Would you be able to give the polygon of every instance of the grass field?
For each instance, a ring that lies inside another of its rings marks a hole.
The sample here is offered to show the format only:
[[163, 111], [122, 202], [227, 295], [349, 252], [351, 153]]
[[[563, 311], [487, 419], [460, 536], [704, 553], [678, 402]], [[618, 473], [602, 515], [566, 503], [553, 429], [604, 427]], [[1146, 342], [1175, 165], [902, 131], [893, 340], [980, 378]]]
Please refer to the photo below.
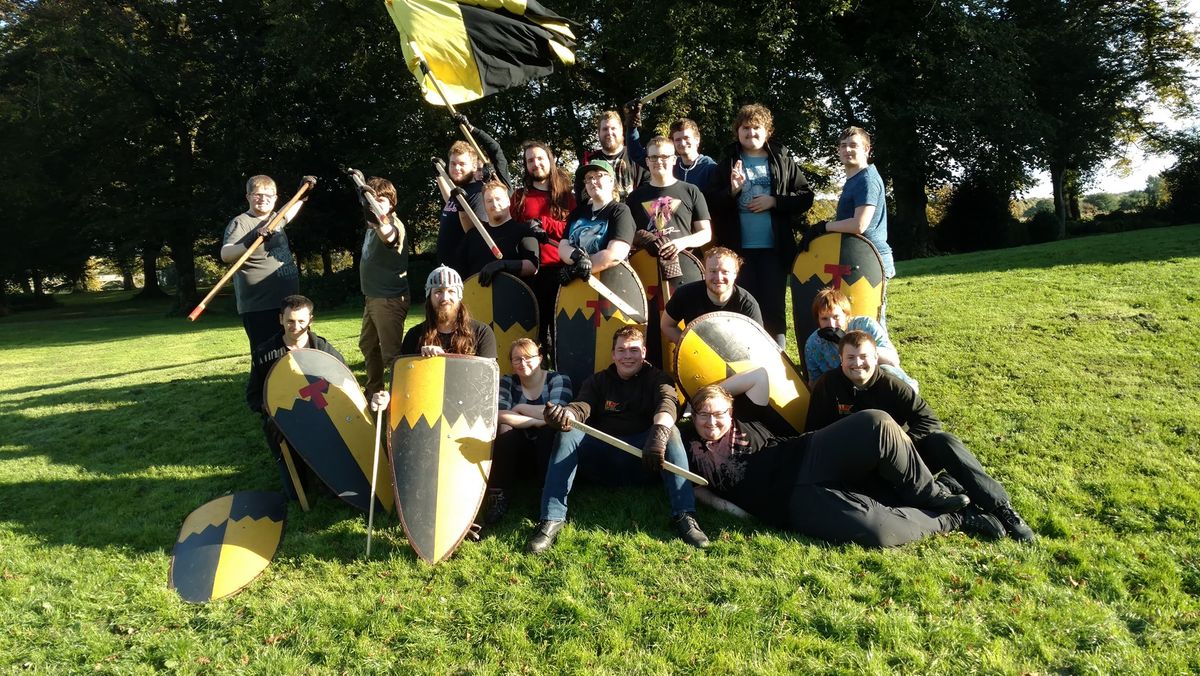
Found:
[[[1005, 484], [1040, 538], [1032, 545], [948, 535], [892, 550], [833, 547], [704, 510], [698, 516], [715, 545], [703, 554], [673, 538], [660, 489], [609, 492], [581, 487], [572, 496], [571, 523], [544, 559], [521, 553], [536, 515], [532, 485], [492, 535], [435, 567], [416, 561], [393, 517], [378, 521], [373, 559], [364, 561], [365, 519], [326, 496], [308, 514], [292, 507], [283, 546], [265, 574], [232, 599], [199, 606], [184, 604], [166, 585], [171, 548], [183, 518], [196, 506], [230, 491], [277, 488], [277, 473], [242, 394], [248, 353], [235, 315], [213, 313], [192, 324], [116, 294], [69, 297], [61, 308], [0, 319], [0, 669], [9, 672], [555, 672], [1180, 673], [1200, 669], [1200, 228], [1187, 226], [903, 263], [889, 293], [889, 324], [908, 369], [940, 416]], [[340, 348], [360, 374], [357, 311], [317, 312], [316, 329]]]

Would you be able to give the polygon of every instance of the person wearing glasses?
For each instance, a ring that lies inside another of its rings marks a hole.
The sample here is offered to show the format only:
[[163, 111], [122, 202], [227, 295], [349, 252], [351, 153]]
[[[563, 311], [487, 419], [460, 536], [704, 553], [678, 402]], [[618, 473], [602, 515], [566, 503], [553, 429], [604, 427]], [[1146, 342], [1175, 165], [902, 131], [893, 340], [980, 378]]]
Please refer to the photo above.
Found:
[[616, 174], [611, 163], [605, 160], [592, 160], [580, 169], [589, 199], [575, 208], [568, 216], [567, 229], [559, 245], [559, 256], [563, 263], [559, 279], [562, 285], [576, 278], [585, 280], [591, 275], [613, 266], [628, 257], [636, 226], [628, 206], [618, 200], [616, 188]]
[[514, 481], [521, 476], [536, 478], [539, 482], [544, 478], [556, 431], [546, 426], [542, 417], [545, 404], [564, 406], [571, 401], [573, 395], [571, 379], [564, 374], [542, 369], [542, 356], [536, 343], [528, 338], [519, 338], [511, 344], [509, 357], [514, 372], [499, 379], [498, 430], [493, 447], [492, 463], [485, 502], [486, 507], [480, 522], [484, 527], [496, 524], [507, 512], [510, 503], [509, 496]]
[[633, 190], [626, 199], [638, 228], [635, 238], [635, 245], [646, 249], [659, 259], [665, 278], [674, 278], [666, 273], [669, 268], [678, 269], [677, 253], [699, 247], [711, 242], [712, 234], [707, 201], [698, 187], [676, 178], [673, 172], [676, 158], [674, 146], [665, 136], [654, 136], [647, 146], [646, 162], [649, 169], [650, 181]]
[[220, 254], [221, 259], [228, 264], [234, 263], [245, 253], [260, 235], [266, 238], [263, 244], [256, 249], [239, 269], [234, 279], [234, 292], [236, 304], [252, 352], [261, 344], [273, 338], [279, 330], [279, 307], [284, 298], [298, 293], [298, 270], [283, 227], [294, 220], [304, 201], [297, 201], [284, 216], [279, 227], [271, 233], [265, 228], [274, 215], [277, 199], [277, 187], [273, 179], [265, 174], [249, 177], [246, 186], [247, 210], [230, 220], [225, 229]]
[[1005, 532], [994, 516], [966, 509], [968, 497], [950, 492], [934, 478], [903, 431], [889, 416], [879, 411], [862, 411], [848, 416], [819, 431], [798, 436], [776, 436], [759, 423], [734, 417], [734, 397], [719, 384], [702, 387], [692, 399], [693, 422], [682, 431], [689, 468], [709, 481], [709, 487], [695, 490], [697, 500], [732, 513], [746, 512], [769, 525], [833, 543], [854, 543], [867, 547], [899, 546], [934, 533], [960, 530], [995, 538]]

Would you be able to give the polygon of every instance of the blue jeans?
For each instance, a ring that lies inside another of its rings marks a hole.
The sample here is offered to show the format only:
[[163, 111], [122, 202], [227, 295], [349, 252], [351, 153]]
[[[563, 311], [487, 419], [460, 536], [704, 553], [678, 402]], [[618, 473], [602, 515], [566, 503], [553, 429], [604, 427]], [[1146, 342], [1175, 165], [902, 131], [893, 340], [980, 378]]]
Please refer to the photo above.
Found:
[[[567, 513], [567, 498], [579, 469], [587, 480], [604, 485], [613, 486], [641, 484], [651, 482], [654, 477], [644, 469], [640, 459], [591, 437], [575, 429], [557, 435], [547, 471], [542, 497], [541, 520], [565, 520]], [[670, 502], [672, 516], [695, 511], [695, 501], [691, 484], [681, 477], [663, 470], [660, 474]], [[671, 428], [671, 435], [666, 446], [666, 461], [687, 469], [688, 463], [683, 444], [677, 428]], [[650, 429], [640, 433], [618, 437], [634, 446], [641, 449]]]

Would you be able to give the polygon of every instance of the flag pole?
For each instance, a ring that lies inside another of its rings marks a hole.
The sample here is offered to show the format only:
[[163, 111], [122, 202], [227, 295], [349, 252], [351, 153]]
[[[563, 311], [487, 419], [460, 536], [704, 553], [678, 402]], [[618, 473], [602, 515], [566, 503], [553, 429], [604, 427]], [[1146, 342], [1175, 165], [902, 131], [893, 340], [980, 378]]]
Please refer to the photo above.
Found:
[[[409, 46], [424, 76], [430, 81], [452, 117], [458, 114], [454, 106], [450, 102], [437, 78], [433, 74], [426, 60], [414, 41], [409, 41]], [[459, 128], [472, 147], [479, 155], [483, 164], [490, 164], [488, 156], [482, 150], [466, 125], [459, 123]]]

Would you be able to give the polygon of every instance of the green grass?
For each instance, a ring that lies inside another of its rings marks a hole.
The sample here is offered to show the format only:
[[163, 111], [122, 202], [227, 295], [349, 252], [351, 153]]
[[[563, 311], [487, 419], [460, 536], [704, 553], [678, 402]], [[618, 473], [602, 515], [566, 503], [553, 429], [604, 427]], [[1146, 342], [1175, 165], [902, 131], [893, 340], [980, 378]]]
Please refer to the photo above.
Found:
[[[571, 522], [547, 558], [520, 553], [535, 514], [535, 488], [526, 486], [510, 516], [480, 544], [465, 544], [449, 562], [434, 567], [416, 561], [393, 517], [380, 523], [372, 560], [362, 560], [366, 519], [326, 497], [309, 514], [292, 507], [283, 546], [265, 574], [232, 599], [201, 606], [185, 605], [165, 586], [170, 552], [182, 518], [201, 503], [232, 490], [276, 489], [277, 475], [254, 419], [242, 402], [247, 347], [235, 316], [214, 312], [194, 324], [163, 316], [165, 305], [129, 302], [122, 293], [68, 298], [61, 308], [0, 319], [0, 670], [46, 672], [459, 672], [840, 672], [845, 673], [1200, 672], [1200, 534], [1200, 225], [903, 263], [889, 293], [890, 326], [908, 369], [938, 413], [1004, 484], [1041, 538], [1032, 546], [949, 535], [892, 550], [833, 547], [701, 509], [700, 521], [716, 542], [710, 552], [695, 552], [671, 537], [661, 490], [575, 491]], [[318, 312], [317, 330], [338, 345], [360, 373], [357, 311]]]

